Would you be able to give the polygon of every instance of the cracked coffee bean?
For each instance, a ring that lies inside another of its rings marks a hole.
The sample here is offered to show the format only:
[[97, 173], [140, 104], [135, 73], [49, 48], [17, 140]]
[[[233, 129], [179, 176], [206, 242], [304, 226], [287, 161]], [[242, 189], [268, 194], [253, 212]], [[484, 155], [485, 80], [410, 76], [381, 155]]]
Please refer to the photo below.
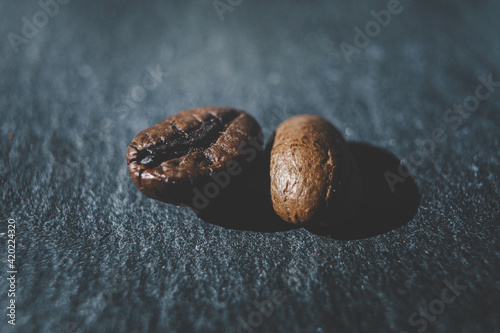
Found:
[[286, 120], [277, 127], [272, 147], [270, 161], [271, 198], [275, 212], [283, 219], [293, 224], [306, 225], [325, 225], [342, 223], [344, 219], [356, 206], [361, 197], [361, 182], [358, 171], [348, 146], [341, 134], [336, 128], [323, 118], [311, 115], [298, 115]]
[[205, 209], [211, 202], [221, 197], [238, 184], [238, 180], [257, 162], [262, 152], [262, 133], [259, 125], [251, 116], [240, 110], [221, 107], [201, 107], [183, 111], [139, 133], [130, 144], [127, 153], [127, 160], [130, 176], [139, 190], [148, 197], [175, 205], [187, 205], [199, 210]]

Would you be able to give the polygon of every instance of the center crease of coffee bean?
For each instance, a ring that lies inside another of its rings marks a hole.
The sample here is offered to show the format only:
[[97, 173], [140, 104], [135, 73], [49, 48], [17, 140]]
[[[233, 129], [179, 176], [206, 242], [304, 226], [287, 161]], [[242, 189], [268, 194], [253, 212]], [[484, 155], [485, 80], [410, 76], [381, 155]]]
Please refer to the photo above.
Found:
[[194, 152], [203, 152], [212, 146], [220, 137], [233, 121], [237, 118], [238, 114], [234, 113], [224, 123], [223, 120], [215, 117], [210, 118], [208, 121], [202, 122], [200, 127], [195, 130], [191, 133], [185, 132], [179, 129], [173, 121], [171, 124], [176, 134], [175, 138], [171, 139], [167, 142], [160, 142], [138, 152], [136, 161], [149, 168], [155, 168], [165, 161], [178, 158]]

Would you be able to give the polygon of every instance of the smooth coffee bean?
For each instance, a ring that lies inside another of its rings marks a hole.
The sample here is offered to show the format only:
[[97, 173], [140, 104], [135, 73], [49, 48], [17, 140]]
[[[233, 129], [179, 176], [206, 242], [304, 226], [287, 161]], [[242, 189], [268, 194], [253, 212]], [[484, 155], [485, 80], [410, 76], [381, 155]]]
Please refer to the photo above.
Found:
[[271, 198], [275, 212], [283, 219], [291, 223], [300, 225], [341, 223], [350, 210], [355, 209], [358, 201], [361, 197], [361, 182], [358, 171], [347, 144], [338, 130], [326, 120], [320, 117], [311, 115], [299, 115], [288, 119], [279, 125], [276, 131], [270, 157], [270, 174]]
[[139, 190], [147, 196], [168, 203], [178, 205], [187, 205], [199, 210], [206, 208], [210, 202], [237, 184], [237, 180], [256, 164], [262, 152], [262, 135], [260, 127], [254, 119], [243, 111], [225, 107], [201, 107], [183, 111], [139, 133], [132, 141], [127, 152], [127, 162], [131, 178]]

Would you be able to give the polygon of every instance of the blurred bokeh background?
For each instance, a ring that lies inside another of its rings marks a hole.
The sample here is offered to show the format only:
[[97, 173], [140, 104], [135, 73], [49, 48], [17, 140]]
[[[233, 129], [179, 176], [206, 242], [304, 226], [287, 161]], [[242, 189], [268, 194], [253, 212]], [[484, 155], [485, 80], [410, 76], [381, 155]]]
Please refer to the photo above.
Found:
[[[247, 0], [159, 1], [1, 1], [0, 6], [0, 166], [1, 194], [0, 239], [6, 244], [7, 218], [16, 219], [17, 308], [15, 328], [1, 315], [0, 332], [385, 332], [495, 332], [500, 329], [500, 251], [499, 128], [500, 86], [491, 85], [480, 92], [489, 95], [476, 106], [473, 97], [482, 78], [500, 82], [500, 3], [496, 1], [394, 1]], [[181, 110], [203, 105], [221, 105], [242, 108], [259, 120], [267, 139], [279, 123], [294, 114], [309, 113], [321, 115], [336, 125], [349, 141], [362, 141], [390, 151], [408, 164], [423, 197], [418, 213], [410, 223], [388, 233], [361, 240], [334, 240], [301, 230], [272, 233], [229, 230], [200, 221], [190, 210], [159, 203], [142, 196], [130, 180], [125, 161], [126, 147], [138, 132]], [[438, 315], [409, 317], [439, 298], [445, 282], [456, 278], [468, 287]], [[7, 307], [6, 250], [1, 253], [0, 308]], [[267, 312], [258, 307], [278, 289], [285, 299]], [[420, 147], [440, 128], [447, 137], [430, 151]], [[383, 25], [369, 23], [389, 7], [395, 12]], [[470, 111], [453, 107], [468, 102]], [[356, 39], [357, 27], [367, 36]], [[346, 57], [346, 44], [354, 52]]]

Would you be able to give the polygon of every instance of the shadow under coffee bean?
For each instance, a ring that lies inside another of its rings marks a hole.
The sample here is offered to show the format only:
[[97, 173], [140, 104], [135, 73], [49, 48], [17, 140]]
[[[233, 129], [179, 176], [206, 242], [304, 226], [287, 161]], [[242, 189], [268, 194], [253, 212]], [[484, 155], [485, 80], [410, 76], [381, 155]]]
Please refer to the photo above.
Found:
[[271, 232], [286, 231], [299, 228], [300, 227], [284, 221], [276, 214], [273, 208], [270, 195], [269, 162], [269, 152], [266, 152], [254, 167], [239, 184], [238, 188], [234, 188], [231, 192], [222, 193], [218, 199], [211, 202], [209, 206], [197, 214], [203, 221], [230, 229], [261, 232]]
[[[381, 234], [405, 225], [412, 219], [417, 212], [420, 202], [420, 196], [417, 186], [411, 177], [407, 177], [404, 182], [395, 184], [395, 191], [392, 192], [384, 176], [387, 171], [397, 174], [401, 162], [397, 157], [385, 150], [363, 143], [354, 142], [348, 144], [359, 170], [364, 186], [362, 201], [360, 207], [348, 217], [344, 217], [341, 223], [329, 223], [331, 227], [311, 226], [304, 228], [317, 235], [330, 237], [336, 239], [357, 239], [366, 238]], [[269, 161], [273, 138], [266, 146], [266, 152], [262, 161], [257, 167], [256, 171], [241, 185], [239, 190], [211, 205], [198, 215], [205, 222], [232, 229], [262, 232], [275, 232], [293, 230], [301, 227], [282, 220], [274, 211], [270, 197]], [[322, 216], [321, 219], [340, 219], [334, 212], [330, 212], [331, 216]]]
[[[320, 235], [340, 239], [358, 239], [370, 237], [387, 232], [407, 224], [417, 213], [421, 198], [416, 184], [411, 177], [407, 177], [404, 182], [399, 182], [394, 186], [396, 190], [392, 191], [385, 177], [387, 171], [397, 174], [400, 166], [400, 161], [397, 157], [385, 150], [363, 143], [355, 142], [349, 144], [353, 156], [357, 164], [364, 185], [362, 202], [358, 210], [342, 223], [332, 225], [328, 228], [313, 226], [305, 228], [310, 232]], [[333, 217], [322, 217], [329, 220]]]

